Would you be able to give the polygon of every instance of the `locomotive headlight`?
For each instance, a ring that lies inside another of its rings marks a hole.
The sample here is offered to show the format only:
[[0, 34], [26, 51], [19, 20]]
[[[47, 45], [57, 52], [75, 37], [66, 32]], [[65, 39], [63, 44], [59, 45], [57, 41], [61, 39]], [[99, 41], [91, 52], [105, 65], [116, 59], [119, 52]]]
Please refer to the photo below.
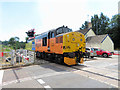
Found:
[[74, 37], [72, 40], [75, 41]]

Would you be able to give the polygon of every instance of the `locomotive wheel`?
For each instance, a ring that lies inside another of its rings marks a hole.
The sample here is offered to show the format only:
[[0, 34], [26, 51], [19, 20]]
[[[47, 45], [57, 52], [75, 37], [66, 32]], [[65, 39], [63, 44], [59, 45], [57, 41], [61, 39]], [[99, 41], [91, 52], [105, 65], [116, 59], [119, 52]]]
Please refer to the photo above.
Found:
[[36, 52], [36, 58], [38, 58], [38, 52]]
[[45, 53], [45, 60], [49, 61], [50, 60], [48, 55], [49, 54]]
[[55, 55], [55, 58], [53, 60], [54, 63], [57, 63], [57, 55]]
[[63, 58], [62, 57], [58, 57], [58, 62], [59, 64], [63, 64]]
[[41, 58], [44, 59], [45, 59], [45, 53], [41, 53]]
[[63, 64], [63, 60], [62, 56], [58, 56], [58, 54], [55, 58], [55, 62], [59, 64]]
[[36, 58], [40, 58], [41, 56], [40, 52], [36, 52]]

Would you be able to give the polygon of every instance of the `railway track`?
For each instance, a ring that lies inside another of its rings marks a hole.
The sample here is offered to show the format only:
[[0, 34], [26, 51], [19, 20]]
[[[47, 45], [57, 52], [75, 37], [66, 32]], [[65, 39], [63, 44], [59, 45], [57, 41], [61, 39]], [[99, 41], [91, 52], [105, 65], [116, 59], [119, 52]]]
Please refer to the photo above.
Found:
[[71, 66], [71, 68], [82, 71], [93, 74], [101, 76], [106, 78], [115, 80], [120, 81], [120, 79], [119, 79], [112, 77], [108, 76], [98, 73], [86, 70], [81, 69], [74, 66]]
[[[65, 69], [67, 67], [73, 69], [78, 70], [92, 74], [104, 77], [110, 79], [120, 81], [120, 79], [115, 78], [113, 77], [107, 76], [103, 74], [97, 73], [92, 71], [86, 70], [81, 69], [88, 66], [85, 66], [83, 67], [79, 65], [75, 66], [71, 66], [58, 64], [55, 66], [58, 67], [58, 65], [60, 69], [62, 66], [62, 69]], [[40, 61], [42, 62], [42, 64], [48, 63], [46, 64], [51, 63], [52, 63], [54, 62], [44, 60]], [[55, 62], [54, 65], [56, 64]]]

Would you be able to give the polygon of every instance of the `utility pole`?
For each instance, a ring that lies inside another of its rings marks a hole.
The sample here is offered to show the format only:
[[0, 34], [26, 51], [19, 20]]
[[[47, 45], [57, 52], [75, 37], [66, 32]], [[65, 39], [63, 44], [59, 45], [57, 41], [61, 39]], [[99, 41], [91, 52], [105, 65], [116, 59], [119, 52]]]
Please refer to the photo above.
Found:
[[[34, 63], [35, 61], [35, 34], [34, 30], [36, 29], [32, 29], [27, 32], [26, 33], [28, 37], [29, 38], [27, 39], [32, 41], [32, 46], [31, 49], [32, 47], [32, 52], [34, 52]], [[31, 51], [31, 50], [30, 49], [30, 51]], [[31, 59], [30, 58], [30, 60], [31, 60]]]

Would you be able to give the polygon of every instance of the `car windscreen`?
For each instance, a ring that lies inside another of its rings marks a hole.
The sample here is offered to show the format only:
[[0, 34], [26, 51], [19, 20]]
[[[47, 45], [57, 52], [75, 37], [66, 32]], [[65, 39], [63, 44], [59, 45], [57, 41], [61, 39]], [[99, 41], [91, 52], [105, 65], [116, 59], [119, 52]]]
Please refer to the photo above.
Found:
[[94, 51], [98, 51], [98, 49], [94, 48]]
[[88, 48], [85, 49], [90, 51], [90, 49]]

